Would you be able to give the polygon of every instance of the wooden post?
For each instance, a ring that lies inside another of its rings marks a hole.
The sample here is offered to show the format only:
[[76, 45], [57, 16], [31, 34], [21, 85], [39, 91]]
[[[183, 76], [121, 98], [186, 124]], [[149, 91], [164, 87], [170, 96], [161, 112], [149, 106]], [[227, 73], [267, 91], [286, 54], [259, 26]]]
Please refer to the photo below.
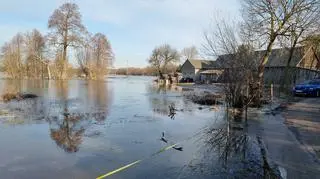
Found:
[[271, 90], [270, 88], [271, 98], [271, 102], [273, 102], [273, 84], [271, 84]]

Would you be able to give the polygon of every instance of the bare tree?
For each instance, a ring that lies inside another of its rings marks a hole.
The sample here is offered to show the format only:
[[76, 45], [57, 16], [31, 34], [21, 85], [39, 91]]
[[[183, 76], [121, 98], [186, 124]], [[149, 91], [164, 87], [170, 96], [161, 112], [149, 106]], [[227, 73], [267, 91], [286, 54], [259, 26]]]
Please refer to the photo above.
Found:
[[45, 47], [45, 39], [42, 35], [38, 30], [34, 29], [31, 33], [26, 33], [25, 37], [26, 51], [26, 73], [27, 77], [37, 78], [42, 77], [43, 79], [44, 75], [44, 74], [47, 69], [47, 64], [44, 59], [43, 55]]
[[314, 2], [311, 0], [309, 4], [302, 10], [293, 15], [292, 19], [289, 21], [290, 27], [286, 35], [280, 36], [280, 41], [289, 41], [288, 45], [290, 49], [289, 55], [285, 71], [285, 75], [283, 80], [282, 85], [288, 85], [289, 81], [288, 79], [290, 64], [295, 50], [297, 45], [302, 45], [303, 41], [307, 40], [307, 37], [313, 34], [317, 33], [320, 23], [319, 24], [320, 14], [320, 3]]
[[77, 49], [76, 56], [77, 61], [80, 67], [80, 69], [81, 73], [85, 75], [86, 79], [91, 79], [92, 77], [92, 72], [91, 74], [92, 69], [91, 68], [92, 52], [92, 48], [90, 42], [91, 41], [86, 41], [84, 45], [81, 47]]
[[62, 46], [62, 60], [63, 64], [60, 76], [61, 79], [65, 79], [67, 72], [66, 73], [67, 67], [67, 51], [69, 46], [77, 46], [80, 44], [81, 38], [82, 33], [86, 31], [86, 29], [82, 23], [81, 16], [78, 5], [73, 3], [65, 3], [53, 12], [53, 13], [49, 19], [48, 24], [48, 28], [52, 31], [49, 35], [51, 42], [61, 48]]
[[103, 79], [104, 75], [108, 74], [107, 73], [108, 67], [112, 65], [114, 57], [114, 55], [110, 44], [107, 38], [104, 34], [98, 33], [92, 37], [88, 36], [87, 40], [82, 47], [77, 50], [77, 54], [76, 55], [78, 62], [79, 65], [83, 74], [85, 74], [87, 79]]
[[253, 40], [260, 41], [263, 46], [266, 45], [266, 50], [260, 62], [258, 70], [258, 76], [257, 83], [259, 90], [258, 101], [262, 93], [262, 86], [264, 70], [265, 66], [267, 63], [273, 47], [279, 36], [283, 36], [288, 34], [293, 27], [292, 20], [300, 14], [313, 6], [319, 6], [319, 0], [294, 0], [290, 1], [286, 0], [242, 0], [242, 11], [244, 19], [244, 24], [245, 30], [247, 37], [249, 37]]
[[215, 26], [204, 32], [204, 40], [203, 49], [204, 53], [211, 57], [218, 57], [216, 63], [220, 68], [224, 70], [221, 78], [225, 83], [223, 88], [226, 98], [226, 103], [231, 107], [242, 108], [247, 101], [246, 99], [253, 98], [248, 95], [253, 93], [247, 92], [249, 85], [253, 81], [252, 77], [257, 69], [257, 64], [254, 58], [254, 49], [249, 40], [247, 39], [243, 39], [243, 37], [237, 29], [239, 29], [234, 22], [229, 23], [222, 19], [223, 20], [215, 19]]
[[197, 48], [194, 46], [189, 47], [183, 48], [180, 54], [181, 54], [181, 58], [184, 60], [196, 58], [198, 55], [199, 54]]
[[309, 58], [312, 58], [311, 62], [308, 66], [312, 69], [320, 70], [320, 34], [313, 34], [305, 38], [305, 39], [302, 43], [302, 44], [308, 52]]
[[23, 78], [24, 67], [23, 64], [23, 52], [22, 54], [23, 48], [24, 38], [22, 34], [18, 32], [18, 34], [14, 36], [10, 42], [5, 43], [3, 47], [2, 48], [2, 61], [4, 70], [9, 74], [11, 78]]
[[166, 71], [167, 70], [166, 68], [168, 64], [173, 63], [179, 61], [180, 57], [178, 52], [177, 50], [172, 48], [170, 45], [167, 44], [157, 47], [153, 50], [151, 55], [148, 60], [149, 64], [157, 69], [160, 79], [164, 79], [163, 75]]
[[112, 65], [113, 59], [114, 57], [111, 46], [107, 38], [104, 34], [100, 33], [96, 33], [93, 37], [92, 39], [93, 59], [95, 62], [95, 67], [94, 72], [95, 70], [95, 76], [97, 79], [101, 79], [103, 76], [107, 74], [107, 72], [108, 66]]

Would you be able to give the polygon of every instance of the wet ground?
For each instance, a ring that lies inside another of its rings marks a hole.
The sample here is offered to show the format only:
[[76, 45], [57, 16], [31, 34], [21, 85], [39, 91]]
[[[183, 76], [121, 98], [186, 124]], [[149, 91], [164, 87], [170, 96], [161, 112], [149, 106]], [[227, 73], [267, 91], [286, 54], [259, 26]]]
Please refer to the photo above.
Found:
[[320, 137], [319, 139], [320, 133], [320, 98], [300, 98], [298, 102], [288, 106], [288, 109], [284, 113], [285, 121], [290, 130], [294, 133], [298, 140], [306, 146], [311, 152], [315, 152], [319, 160], [320, 158]]
[[314, 150], [319, 144], [319, 123], [320, 117], [319, 98], [302, 98], [287, 106], [289, 107], [280, 110], [272, 111], [265, 114], [260, 111], [252, 112], [250, 118], [251, 133], [254, 133], [259, 136], [266, 149], [268, 162], [276, 168], [280, 172], [282, 177], [286, 179], [296, 178], [299, 179], [319, 178], [320, 174], [320, 164]]
[[[0, 89], [1, 93], [16, 91], [38, 94], [39, 98], [0, 104], [0, 178], [78, 178], [94, 178], [130, 163], [142, 159], [140, 163], [111, 176], [111, 178], [231, 178], [263, 178], [266, 174], [261, 148], [255, 134], [251, 134], [246, 130], [235, 129], [225, 123], [226, 115], [222, 106], [202, 106], [193, 103], [184, 96], [180, 88], [160, 88], [152, 84], [152, 79], [143, 77], [130, 77], [126, 78], [110, 78], [104, 82], [75, 80], [65, 81], [46, 81], [26, 80], [22, 81], [6, 80], [0, 81]], [[164, 147], [177, 143], [177, 149], [172, 149], [153, 154]], [[175, 109], [174, 117], [168, 116], [171, 110], [169, 105]], [[165, 140], [160, 140], [163, 136]]]

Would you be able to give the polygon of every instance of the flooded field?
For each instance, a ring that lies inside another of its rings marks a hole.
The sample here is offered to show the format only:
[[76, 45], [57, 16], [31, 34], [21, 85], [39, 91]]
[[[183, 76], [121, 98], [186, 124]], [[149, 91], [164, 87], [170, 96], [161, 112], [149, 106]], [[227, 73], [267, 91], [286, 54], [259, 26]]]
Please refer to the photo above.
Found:
[[[141, 160], [141, 162], [111, 176], [111, 178], [222, 178], [229, 176], [247, 176], [256, 177], [264, 175], [260, 171], [263, 162], [260, 158], [258, 143], [252, 142], [250, 136], [240, 131], [234, 133], [236, 137], [232, 137], [231, 131], [225, 129], [223, 106], [201, 106], [193, 103], [184, 96], [182, 91], [177, 88], [160, 88], [152, 84], [152, 79], [144, 77], [130, 77], [126, 78], [110, 78], [103, 82], [94, 81], [72, 80], [68, 81], [0, 80], [0, 93], [19, 91], [37, 94], [39, 98], [5, 103], [0, 102], [0, 178], [75, 178], [79, 179], [94, 178], [112, 171], [137, 160]], [[164, 147], [172, 145], [178, 143], [175, 147], [164, 151]], [[167, 116], [172, 112], [168, 106], [174, 107], [174, 116]]]

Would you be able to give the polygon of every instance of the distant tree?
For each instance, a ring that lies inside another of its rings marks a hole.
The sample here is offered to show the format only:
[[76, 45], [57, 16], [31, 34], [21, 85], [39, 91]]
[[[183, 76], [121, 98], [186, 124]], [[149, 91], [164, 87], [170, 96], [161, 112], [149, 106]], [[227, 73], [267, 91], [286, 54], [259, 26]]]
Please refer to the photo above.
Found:
[[88, 79], [102, 79], [107, 73], [108, 67], [112, 65], [114, 57], [114, 55], [110, 44], [107, 38], [104, 34], [100, 33], [96, 33], [93, 37], [88, 37], [88, 39], [84, 44], [82, 47], [78, 48], [76, 56], [77, 58], [78, 63], [83, 74], [85, 74]]
[[2, 54], [2, 64], [5, 72], [12, 78], [23, 78], [24, 67], [23, 64], [23, 47], [24, 39], [23, 34], [19, 33], [13, 37], [11, 41], [4, 44], [1, 50]]
[[77, 48], [76, 54], [76, 58], [79, 65], [80, 74], [84, 74], [85, 75], [87, 79], [91, 79], [92, 77], [91, 63], [92, 59], [92, 52], [91, 39], [90, 35], [87, 35], [87, 37], [85, 41], [84, 42], [81, 47]]
[[180, 54], [181, 54], [182, 61], [183, 60], [192, 59], [197, 57], [199, 53], [198, 52], [197, 48], [194, 46], [190, 46], [192, 47], [187, 47], [183, 49], [182, 50]]
[[[25, 37], [26, 55], [26, 73], [27, 77], [31, 78], [35, 78], [44, 77], [44, 75], [45, 71], [50, 70], [47, 68], [48, 64], [45, 59], [43, 53], [44, 55], [45, 43], [46, 43], [45, 39], [40, 32], [36, 29], [35, 28], [32, 32], [26, 33]], [[50, 74], [50, 71], [48, 71], [48, 74]]]
[[149, 64], [157, 70], [158, 72], [159, 77], [162, 79], [164, 78], [163, 75], [167, 70], [167, 65], [173, 63], [178, 62], [180, 58], [179, 54], [177, 50], [172, 48], [170, 45], [166, 44], [158, 47], [157, 47], [153, 50], [151, 55], [148, 60]]
[[92, 39], [93, 59], [95, 63], [94, 68], [96, 78], [99, 79], [108, 73], [107, 72], [108, 66], [111, 66], [113, 61], [114, 56], [112, 50], [111, 46], [107, 38], [104, 34], [100, 33], [96, 33], [93, 37]]
[[53, 13], [49, 19], [48, 24], [48, 28], [52, 31], [49, 35], [51, 42], [55, 45], [62, 49], [62, 61], [63, 63], [60, 76], [61, 79], [65, 79], [67, 72], [66, 73], [67, 67], [67, 51], [69, 46], [79, 46], [81, 39], [81, 34], [87, 30], [82, 23], [81, 16], [78, 5], [74, 3], [65, 3], [53, 12]]

